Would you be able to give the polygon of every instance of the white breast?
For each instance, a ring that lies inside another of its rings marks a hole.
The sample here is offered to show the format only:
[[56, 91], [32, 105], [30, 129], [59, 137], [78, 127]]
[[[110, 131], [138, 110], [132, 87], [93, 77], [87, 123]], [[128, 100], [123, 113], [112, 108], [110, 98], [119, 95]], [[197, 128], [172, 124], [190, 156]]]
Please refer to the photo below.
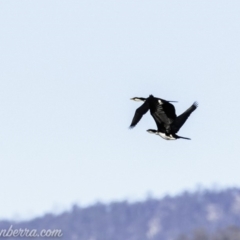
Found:
[[175, 138], [171, 135], [168, 136], [164, 133], [158, 132], [158, 135], [164, 139], [167, 140], [176, 140], [176, 138]]

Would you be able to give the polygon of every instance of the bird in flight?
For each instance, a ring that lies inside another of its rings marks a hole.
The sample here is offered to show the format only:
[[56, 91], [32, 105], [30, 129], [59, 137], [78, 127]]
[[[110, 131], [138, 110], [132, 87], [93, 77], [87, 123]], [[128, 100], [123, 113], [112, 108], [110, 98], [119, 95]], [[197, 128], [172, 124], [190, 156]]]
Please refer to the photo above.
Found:
[[180, 138], [190, 140], [190, 138], [182, 137], [176, 134], [180, 129], [186, 121], [192, 112], [197, 108], [198, 104], [197, 102], [194, 102], [193, 105], [180, 115], [176, 117], [175, 106], [170, 102], [177, 102], [175, 101], [169, 101], [159, 98], [157, 98], [151, 95], [147, 98], [141, 98], [137, 97], [131, 98], [131, 100], [138, 101], [143, 101], [144, 103], [136, 110], [133, 118], [130, 127], [131, 128], [135, 127], [145, 113], [146, 114], [150, 109], [150, 112], [157, 125], [157, 130], [152, 129], [148, 129], [147, 132], [155, 134], [161, 137], [166, 140], [175, 140]]

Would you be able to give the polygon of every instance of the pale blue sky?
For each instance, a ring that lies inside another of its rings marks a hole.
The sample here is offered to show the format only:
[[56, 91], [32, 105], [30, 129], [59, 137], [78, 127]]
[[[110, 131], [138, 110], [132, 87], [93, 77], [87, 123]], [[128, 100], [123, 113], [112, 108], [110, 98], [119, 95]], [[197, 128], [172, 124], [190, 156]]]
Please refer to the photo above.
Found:
[[[198, 183], [208, 188], [217, 183], [222, 187], [233, 186], [240, 186], [239, 134], [240, 48], [240, 1], [177, 1], [92, 0], [81, 1], [75, 0], [19, 0], [0, 1], [0, 115], [0, 159], [1, 163], [0, 192], [0, 218], [27, 218], [45, 213], [47, 211], [57, 211], [70, 207], [74, 202], [84, 206], [95, 202], [128, 199], [132, 200], [145, 198], [147, 191], [159, 197], [167, 193], [176, 194], [184, 190], [194, 189]], [[153, 120], [148, 113], [132, 131], [128, 129], [135, 110], [141, 104], [128, 100], [132, 97], [146, 97], [150, 94], [169, 100], [177, 100], [176, 110], [179, 115], [197, 99], [200, 107], [194, 112], [178, 134], [193, 140], [166, 141], [145, 131], [150, 128], [156, 128]]]

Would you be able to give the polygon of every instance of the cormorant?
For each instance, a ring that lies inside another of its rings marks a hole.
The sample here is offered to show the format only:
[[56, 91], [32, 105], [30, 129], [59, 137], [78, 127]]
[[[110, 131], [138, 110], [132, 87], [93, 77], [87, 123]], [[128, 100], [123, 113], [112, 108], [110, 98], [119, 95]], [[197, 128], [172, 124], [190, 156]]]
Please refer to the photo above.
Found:
[[174, 140], [180, 138], [191, 140], [189, 138], [181, 137], [176, 134], [180, 129], [192, 112], [198, 107], [197, 101], [188, 109], [183, 113], [177, 117], [176, 115], [174, 106], [170, 103], [175, 101], [168, 101], [158, 98], [153, 97], [151, 94], [148, 99], [142, 98], [132, 98], [132, 100], [139, 101], [145, 101], [143, 105], [139, 107], [136, 111], [130, 127], [134, 127], [140, 120], [145, 113], [150, 109], [151, 114], [155, 121], [158, 128], [158, 130], [151, 129], [147, 130], [149, 133], [153, 133], [160, 136], [166, 140]]
[[176, 134], [180, 129], [186, 121], [192, 112], [198, 107], [198, 103], [196, 102], [194, 102], [190, 108], [189, 108], [183, 113], [176, 118], [175, 119], [171, 124], [166, 127], [161, 123], [155, 119], [156, 125], [157, 123], [158, 130], [149, 129], [147, 130], [149, 133], [153, 133], [167, 140], [173, 140], [181, 138], [184, 139], [190, 140], [190, 138], [183, 137], [179, 136]]
[[141, 119], [144, 114], [146, 114], [149, 109], [152, 116], [156, 122], [163, 123], [166, 128], [167, 128], [169, 124], [173, 122], [173, 121], [176, 117], [175, 108], [170, 102], [177, 102], [175, 101], [168, 101], [160, 98], [156, 98], [152, 95], [151, 95], [147, 98], [141, 98], [137, 97], [131, 98], [131, 100], [138, 101], [144, 101], [144, 103], [136, 110], [131, 124], [130, 127], [131, 128], [135, 127], [137, 124]]

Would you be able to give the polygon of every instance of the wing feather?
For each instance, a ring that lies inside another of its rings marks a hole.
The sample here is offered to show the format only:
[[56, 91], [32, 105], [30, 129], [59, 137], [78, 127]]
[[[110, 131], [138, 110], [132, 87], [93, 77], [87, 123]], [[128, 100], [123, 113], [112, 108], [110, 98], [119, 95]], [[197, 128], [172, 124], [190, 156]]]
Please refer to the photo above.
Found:
[[132, 120], [132, 122], [130, 126], [130, 128], [132, 128], [136, 126], [137, 124], [141, 119], [144, 114], [146, 114], [149, 109], [149, 102], [146, 100], [137, 110], [136, 108], [135, 114]]
[[162, 124], [160, 125], [164, 126], [167, 130], [169, 127], [175, 119], [176, 118], [175, 109], [173, 105], [167, 103], [161, 104], [157, 103], [154, 108], [151, 112], [151, 114], [156, 122], [157, 123]]
[[195, 111], [198, 106], [198, 103], [196, 102], [194, 102], [193, 105], [180, 115], [176, 118], [174, 122], [173, 122], [171, 127], [174, 132], [177, 133], [179, 130], [183, 125], [186, 121], [193, 111]]
[[153, 114], [152, 116], [155, 121], [156, 124], [159, 132], [165, 132], [165, 129], [163, 124], [157, 115]]

